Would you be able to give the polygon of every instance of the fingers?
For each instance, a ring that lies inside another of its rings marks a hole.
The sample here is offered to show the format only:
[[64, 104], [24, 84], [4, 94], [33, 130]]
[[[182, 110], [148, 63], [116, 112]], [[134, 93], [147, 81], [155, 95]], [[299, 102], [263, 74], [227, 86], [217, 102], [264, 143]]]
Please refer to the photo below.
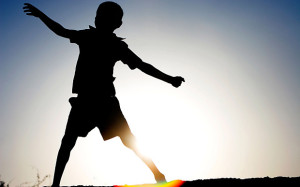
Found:
[[184, 78], [180, 76], [178, 78], [183, 82], [185, 82]]
[[178, 77], [174, 77], [176, 78], [183, 82], [185, 82], [184, 78], [180, 76], [176, 76]]
[[182, 82], [185, 82], [185, 79], [184, 78], [179, 76], [180, 77], [176, 77]]
[[37, 9], [37, 8], [32, 5], [28, 3], [24, 3], [24, 5], [23, 9], [26, 10], [33, 11]]
[[173, 81], [172, 85], [177, 88], [180, 86], [181, 86], [182, 82], [185, 82], [184, 78], [183, 78], [179, 76], [175, 77], [174, 78], [174, 83]]
[[35, 16], [31, 10], [27, 9], [24, 10], [24, 11], [26, 14], [27, 15], [31, 16]]
[[25, 14], [27, 12], [32, 12], [32, 11], [28, 9], [24, 9]]
[[32, 4], [28, 3], [24, 3], [24, 7], [34, 7]]
[[32, 5], [28, 3], [24, 3], [23, 11], [27, 14], [26, 15], [38, 17], [39, 13], [39, 10]]
[[182, 82], [180, 81], [173, 83], [172, 85], [177, 88], [180, 86], [181, 86]]
[[[25, 6], [23, 7], [24, 12], [27, 13], [27, 15], [29, 15], [29, 13], [31, 13], [32, 12], [32, 7], [30, 6], [30, 4], [27, 3], [24, 3]], [[28, 13], [27, 12], [28, 12]]]
[[28, 3], [24, 3], [24, 5], [23, 9], [29, 9], [33, 7], [32, 5]]

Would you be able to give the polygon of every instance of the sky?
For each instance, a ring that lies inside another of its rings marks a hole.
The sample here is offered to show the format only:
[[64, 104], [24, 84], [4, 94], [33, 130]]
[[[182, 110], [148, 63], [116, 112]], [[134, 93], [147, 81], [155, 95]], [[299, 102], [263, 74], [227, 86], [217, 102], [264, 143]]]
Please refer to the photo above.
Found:
[[[151, 64], [171, 76], [183, 76], [186, 81], [181, 87], [177, 88], [144, 74], [138, 70], [131, 70], [121, 62], [116, 63], [114, 74], [116, 78], [115, 85], [122, 110], [144, 153], [150, 156], [169, 181], [177, 179], [188, 180], [215, 178], [235, 178], [272, 177], [280, 176], [291, 177], [300, 176], [300, 10], [300, 2], [296, 0], [200, 0], [152, 0], [148, 1], [128, 0], [118, 0], [124, 11], [123, 26], [115, 31], [143, 61]], [[23, 3], [30, 2], [66, 28], [80, 30], [94, 24], [94, 19], [97, 7], [103, 1], [97, 0], [82, 1], [78, 0], [25, 1], [9, 0], [0, 0], [0, 101], [0, 179], [15, 186], [35, 183], [37, 172], [40, 176], [51, 175], [43, 184], [50, 185], [54, 170], [57, 153], [63, 136], [70, 109], [68, 99], [74, 95], [71, 91], [74, 72], [79, 51], [77, 46], [51, 32], [39, 19], [25, 15], [22, 10]], [[123, 146], [118, 137], [104, 142], [99, 132], [95, 129], [85, 138], [79, 138], [64, 173], [61, 185], [101, 185], [155, 183], [155, 181], [149, 169], [128, 149]]]

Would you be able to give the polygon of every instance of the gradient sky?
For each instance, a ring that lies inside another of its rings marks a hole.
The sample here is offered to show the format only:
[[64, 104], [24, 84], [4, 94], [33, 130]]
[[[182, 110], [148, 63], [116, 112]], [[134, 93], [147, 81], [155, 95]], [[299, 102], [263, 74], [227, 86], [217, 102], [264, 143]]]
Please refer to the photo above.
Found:
[[[130, 48], [146, 62], [173, 76], [182, 75], [186, 81], [179, 89], [143, 74], [138, 70], [132, 71], [121, 63], [117, 63], [115, 70], [117, 95], [130, 126], [146, 153], [151, 156], [168, 180], [180, 179], [187, 180], [228, 177], [249, 178], [255, 177], [300, 176], [300, 4], [298, 0], [186, 0], [154, 0], [148, 1], [128, 0], [116, 1], [124, 8], [123, 27], [115, 31], [117, 35], [125, 38]], [[23, 3], [28, 2], [38, 7], [50, 17], [69, 29], [84, 29], [93, 24], [96, 10], [101, 1], [60, 0], [38, 1], [0, 0], [0, 170], [1, 180], [10, 181], [12, 186], [19, 185], [24, 182], [35, 182], [37, 168], [41, 176], [49, 174], [53, 176], [56, 157], [64, 131], [70, 108], [68, 98], [72, 96], [71, 92], [72, 82], [79, 48], [67, 40], [54, 35], [38, 18], [26, 16], [22, 11]], [[154, 183], [153, 175], [132, 152], [122, 146], [121, 141], [117, 138], [104, 142], [97, 130], [93, 130], [87, 137], [78, 139], [64, 174], [61, 185], [100, 185]], [[48, 180], [43, 184], [50, 185], [52, 181]]]

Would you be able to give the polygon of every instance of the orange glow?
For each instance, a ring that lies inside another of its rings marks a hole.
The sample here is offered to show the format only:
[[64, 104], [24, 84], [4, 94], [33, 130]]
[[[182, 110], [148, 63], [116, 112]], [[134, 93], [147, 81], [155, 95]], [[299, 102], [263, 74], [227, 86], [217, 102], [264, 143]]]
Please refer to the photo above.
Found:
[[174, 181], [160, 183], [154, 184], [149, 184], [133, 185], [124, 185], [118, 186], [120, 185], [114, 185], [114, 187], [179, 187], [185, 182], [181, 180], [172, 180]]

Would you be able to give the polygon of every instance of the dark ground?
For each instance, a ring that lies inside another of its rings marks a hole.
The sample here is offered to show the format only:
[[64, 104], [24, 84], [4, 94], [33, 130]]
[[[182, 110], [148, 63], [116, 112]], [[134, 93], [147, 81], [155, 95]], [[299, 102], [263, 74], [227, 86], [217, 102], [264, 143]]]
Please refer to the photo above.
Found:
[[[280, 187], [300, 187], [300, 177], [277, 177], [273, 178], [265, 177], [263, 178], [252, 178], [246, 179], [228, 178], [212, 179], [208, 179], [189, 181], [185, 181], [185, 183], [180, 187], [219, 187], [217, 186], [224, 187], [226, 186], [231, 187], [251, 187], [261, 187], [259, 186], [271, 187], [277, 185]], [[143, 184], [139, 186], [143, 187]], [[153, 185], [157, 187], [159, 186], [155, 185]], [[83, 187], [81, 186], [76, 186], [79, 187]]]
[[267, 177], [263, 178], [259, 178], [239, 179], [234, 178], [216, 179], [201, 180], [191, 181], [187, 181], [181, 186], [183, 187], [187, 187], [202, 186], [200, 187], [223, 186], [221, 187], [228, 186], [232, 187], [234, 186], [245, 187], [249, 186], [253, 187], [257, 187], [264, 186], [269, 187], [277, 185], [280, 187], [293, 187], [295, 186], [300, 187], [300, 177], [288, 178], [290, 177], [280, 177], [272, 178]]

